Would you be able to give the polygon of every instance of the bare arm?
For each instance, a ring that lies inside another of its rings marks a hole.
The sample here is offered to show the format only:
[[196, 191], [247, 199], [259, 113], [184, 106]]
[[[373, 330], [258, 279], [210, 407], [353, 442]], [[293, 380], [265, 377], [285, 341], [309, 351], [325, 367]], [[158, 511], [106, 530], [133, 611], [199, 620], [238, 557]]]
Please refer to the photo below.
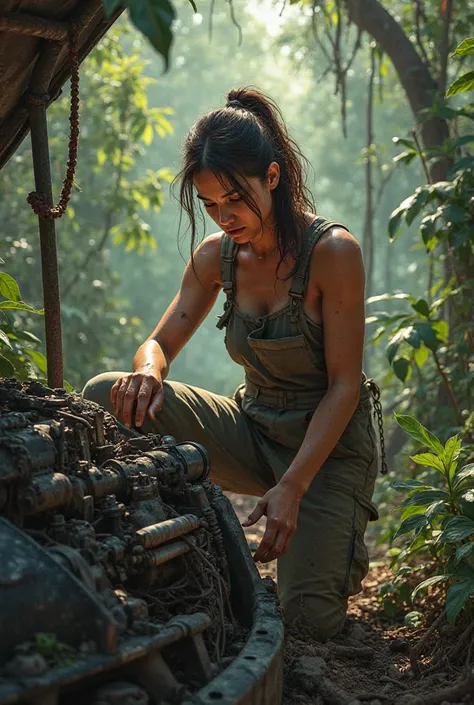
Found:
[[314, 413], [301, 446], [292, 463], [277, 485], [262, 498], [244, 525], [249, 526], [266, 513], [267, 523], [264, 537], [253, 559], [267, 562], [284, 554], [296, 529], [301, 498], [308, 489], [313, 479], [335, 446], [346, 427], [358, 404], [360, 389], [364, 334], [364, 271], [359, 245], [351, 235], [340, 229], [334, 229], [315, 249], [311, 264], [309, 285], [317, 288], [322, 298], [322, 314], [324, 330], [325, 354], [328, 377], [328, 390]]
[[142, 425], [146, 413], [153, 420], [155, 412], [161, 410], [163, 399], [162, 380], [167, 376], [171, 363], [191, 337], [205, 318], [214, 304], [221, 286], [220, 275], [220, 252], [221, 234], [217, 233], [206, 238], [197, 249], [194, 256], [194, 267], [188, 262], [177, 294], [152, 333], [136, 352], [133, 364], [134, 372], [116, 381], [111, 391], [111, 398], [117, 415], [122, 414], [125, 423], [130, 426], [132, 422], [132, 411], [135, 400], [138, 400], [135, 421], [136, 426]]

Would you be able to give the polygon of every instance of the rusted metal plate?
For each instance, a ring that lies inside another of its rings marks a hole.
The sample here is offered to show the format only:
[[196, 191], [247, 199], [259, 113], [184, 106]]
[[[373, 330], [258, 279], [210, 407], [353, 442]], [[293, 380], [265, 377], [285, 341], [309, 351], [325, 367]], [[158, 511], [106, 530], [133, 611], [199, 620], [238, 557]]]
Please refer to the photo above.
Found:
[[110, 18], [106, 18], [101, 0], [1, 0], [0, 5], [0, 170], [14, 153], [28, 132], [29, 126], [27, 107], [24, 98], [35, 64], [49, 42], [59, 42], [60, 49], [48, 92], [49, 96], [48, 105], [59, 96], [62, 85], [71, 77], [68, 55], [68, 42], [64, 41], [69, 27], [73, 22], [76, 29], [79, 61], [83, 61], [120, 14], [121, 9]]

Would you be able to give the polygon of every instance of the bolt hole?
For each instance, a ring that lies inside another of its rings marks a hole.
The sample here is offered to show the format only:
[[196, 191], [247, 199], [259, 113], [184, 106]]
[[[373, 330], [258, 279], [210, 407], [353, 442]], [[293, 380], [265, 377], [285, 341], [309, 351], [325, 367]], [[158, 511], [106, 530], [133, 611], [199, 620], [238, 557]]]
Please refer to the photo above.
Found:
[[264, 629], [260, 629], [256, 631], [257, 636], [258, 635], [264, 635], [268, 634], [268, 631]]
[[256, 656], [245, 656], [244, 659], [247, 660], [256, 660]]
[[211, 691], [209, 694], [209, 698], [212, 700], [218, 700], [222, 699], [223, 695], [223, 693], [219, 691]]

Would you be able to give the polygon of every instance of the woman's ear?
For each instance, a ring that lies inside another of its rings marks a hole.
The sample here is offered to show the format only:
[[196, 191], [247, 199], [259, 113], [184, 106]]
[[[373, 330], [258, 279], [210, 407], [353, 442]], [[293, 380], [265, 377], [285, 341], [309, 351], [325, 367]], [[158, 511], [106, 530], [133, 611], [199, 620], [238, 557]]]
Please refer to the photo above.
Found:
[[278, 185], [280, 178], [280, 168], [278, 163], [273, 161], [269, 166], [267, 172], [267, 185], [270, 190], [274, 190]]

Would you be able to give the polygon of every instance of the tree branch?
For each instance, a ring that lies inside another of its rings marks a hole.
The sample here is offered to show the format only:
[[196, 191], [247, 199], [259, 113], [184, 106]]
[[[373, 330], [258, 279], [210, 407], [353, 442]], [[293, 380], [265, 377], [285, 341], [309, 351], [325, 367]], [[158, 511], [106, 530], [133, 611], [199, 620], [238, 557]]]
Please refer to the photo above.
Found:
[[452, 15], [453, 4], [453, 0], [446, 0], [445, 12], [440, 47], [440, 65], [439, 86], [438, 86], [440, 98], [443, 100], [446, 92], [447, 67], [450, 42], [450, 27]]
[[[362, 31], [367, 32], [381, 47], [391, 60], [398, 75], [417, 121], [422, 121], [422, 111], [432, 107], [435, 100], [438, 88], [429, 67], [425, 63], [400, 25], [378, 0], [344, 0], [351, 21]], [[421, 123], [422, 140], [425, 148], [440, 146], [449, 135], [447, 122], [439, 118], [432, 118]], [[447, 164], [441, 160], [432, 166], [431, 172], [433, 181], [445, 180]]]

